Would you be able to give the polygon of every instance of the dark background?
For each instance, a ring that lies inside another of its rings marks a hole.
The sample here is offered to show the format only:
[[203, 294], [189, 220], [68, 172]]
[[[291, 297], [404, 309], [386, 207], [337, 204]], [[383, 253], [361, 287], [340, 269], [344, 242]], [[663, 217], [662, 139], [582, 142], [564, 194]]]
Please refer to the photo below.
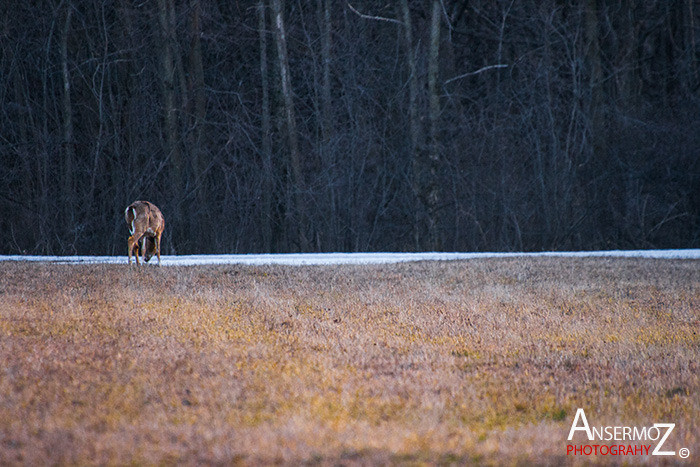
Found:
[[0, 10], [0, 253], [71, 254], [126, 254], [127, 227], [122, 211], [133, 200], [146, 199], [159, 205], [166, 219], [163, 253], [415, 250], [559, 250], [700, 246], [700, 7], [694, 0], [606, 1], [398, 0], [394, 1], [286, 0], [243, 1], [168, 0], [2, 0]]

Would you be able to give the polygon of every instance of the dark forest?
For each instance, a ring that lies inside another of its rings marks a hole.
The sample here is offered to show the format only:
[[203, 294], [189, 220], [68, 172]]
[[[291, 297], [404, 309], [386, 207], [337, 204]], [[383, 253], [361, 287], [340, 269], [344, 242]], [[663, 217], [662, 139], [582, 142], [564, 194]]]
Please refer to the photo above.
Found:
[[150, 200], [161, 208], [166, 220], [164, 254], [324, 251], [517, 251], [700, 247], [700, 7], [694, 0], [606, 1], [423, 0], [369, 1], [51, 0], [42, 2], [3, 0], [0, 15], [0, 254], [125, 254], [128, 232], [123, 209], [135, 199]]

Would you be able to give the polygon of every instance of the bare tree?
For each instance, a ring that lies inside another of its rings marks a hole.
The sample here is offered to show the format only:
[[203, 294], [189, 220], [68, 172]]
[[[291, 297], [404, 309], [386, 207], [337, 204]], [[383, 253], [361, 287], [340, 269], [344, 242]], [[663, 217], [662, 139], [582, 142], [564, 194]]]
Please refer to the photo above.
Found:
[[332, 86], [331, 79], [332, 43], [332, 33], [331, 0], [318, 0], [317, 7], [319, 11], [320, 23], [322, 71], [321, 96], [321, 136], [320, 149], [323, 166], [323, 171], [326, 176], [325, 187], [326, 196], [324, 201], [327, 207], [325, 211], [327, 215], [326, 224], [328, 247], [333, 250], [337, 250], [339, 246], [337, 241], [339, 234], [337, 227], [336, 186], [336, 166], [335, 153], [332, 140], [335, 128], [333, 106], [331, 91]]
[[74, 191], [75, 149], [73, 115], [73, 111], [71, 99], [71, 79], [69, 70], [68, 41], [73, 11], [72, 3], [68, 0], [65, 4], [65, 15], [60, 37], [61, 72], [62, 80], [62, 113], [63, 147], [64, 163], [63, 168], [62, 198], [65, 202], [63, 211], [63, 215], [68, 219], [67, 226], [74, 226], [75, 206]]
[[426, 212], [424, 192], [422, 154], [423, 138], [418, 106], [418, 96], [419, 80], [415, 56], [411, 14], [407, 0], [401, 0], [400, 7], [403, 21], [404, 45], [408, 70], [409, 98], [410, 140], [410, 158], [412, 170], [412, 182], [414, 197], [414, 221], [413, 226], [414, 248], [420, 249], [423, 242], [423, 228]]
[[272, 159], [271, 122], [267, 53], [267, 38], [268, 32], [267, 27], [265, 2], [261, 0], [257, 3], [259, 39], [260, 56], [261, 100], [261, 128], [263, 171], [263, 183], [261, 216], [263, 245], [266, 251], [272, 251], [272, 230], [273, 214], [272, 210], [273, 172]]
[[188, 75], [188, 93], [191, 97], [192, 103], [186, 111], [190, 116], [191, 135], [190, 144], [192, 173], [195, 174], [195, 189], [198, 206], [205, 207], [205, 180], [209, 165], [206, 163], [205, 136], [206, 99], [201, 40], [202, 33], [201, 18], [201, 0], [190, 0], [190, 38]]
[[275, 28], [282, 93], [284, 103], [286, 123], [286, 131], [288, 139], [292, 177], [292, 189], [294, 198], [296, 219], [294, 220], [297, 230], [297, 240], [299, 248], [304, 252], [308, 247], [308, 241], [306, 235], [307, 226], [303, 196], [305, 188], [304, 176], [302, 171], [296, 121], [296, 116], [287, 50], [287, 43], [282, 4], [282, 0], [272, 0], [272, 4]]
[[158, 16], [160, 28], [160, 83], [162, 96], [163, 130], [165, 141], [165, 155], [169, 163], [170, 183], [172, 187], [171, 193], [175, 195], [171, 203], [169, 209], [174, 217], [181, 218], [181, 211], [184, 187], [183, 180], [183, 164], [180, 146], [179, 117], [176, 76], [176, 60], [174, 12], [173, 0], [158, 0]]
[[442, 14], [442, 8], [440, 0], [433, 0], [432, 5], [430, 28], [430, 47], [428, 61], [428, 78], [430, 137], [429, 150], [429, 177], [427, 187], [428, 244], [431, 250], [440, 249], [442, 244], [439, 232], [440, 224], [439, 213], [440, 205], [439, 172], [441, 161], [440, 153], [442, 151], [439, 138], [440, 100], [438, 83], [439, 73], [440, 29]]

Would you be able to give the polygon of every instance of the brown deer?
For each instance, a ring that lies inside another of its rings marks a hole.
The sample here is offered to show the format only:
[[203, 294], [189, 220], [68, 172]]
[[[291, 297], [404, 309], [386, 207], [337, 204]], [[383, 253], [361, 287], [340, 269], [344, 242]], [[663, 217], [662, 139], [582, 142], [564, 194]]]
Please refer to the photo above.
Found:
[[129, 265], [134, 252], [136, 259], [136, 265], [140, 267], [139, 256], [143, 252], [143, 261], [148, 262], [155, 252], [158, 258], [158, 264], [160, 267], [161, 261], [160, 255], [161, 239], [164, 228], [164, 219], [162, 214], [158, 207], [147, 201], [136, 201], [128, 206], [125, 211], [125, 218], [129, 228], [131, 236], [128, 239], [128, 249]]

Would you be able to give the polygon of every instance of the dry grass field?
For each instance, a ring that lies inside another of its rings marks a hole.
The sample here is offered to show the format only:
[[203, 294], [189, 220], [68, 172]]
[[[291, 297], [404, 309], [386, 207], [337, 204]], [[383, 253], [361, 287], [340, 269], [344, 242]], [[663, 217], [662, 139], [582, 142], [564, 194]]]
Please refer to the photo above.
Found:
[[577, 407], [585, 408], [590, 425], [650, 426], [659, 421], [677, 424], [665, 448], [689, 448], [690, 458], [662, 458], [667, 463], [697, 463], [700, 458], [700, 262], [691, 260], [516, 258], [365, 266], [248, 267], [244, 266], [146, 267], [139, 272], [124, 265], [73, 265], [3, 262], [0, 271], [0, 464], [308, 463], [312, 464], [593, 463], [658, 463], [659, 457], [566, 457], [567, 438]]

